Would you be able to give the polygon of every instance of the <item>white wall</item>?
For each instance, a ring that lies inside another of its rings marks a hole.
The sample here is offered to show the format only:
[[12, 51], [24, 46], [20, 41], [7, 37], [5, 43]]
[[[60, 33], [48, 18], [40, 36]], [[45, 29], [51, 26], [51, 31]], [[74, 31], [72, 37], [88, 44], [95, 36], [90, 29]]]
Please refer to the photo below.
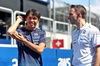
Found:
[[[64, 48], [60, 48], [63, 49], [71, 49], [71, 35], [69, 35], [61, 33], [56, 33], [55, 35], [57, 40], [58, 39], [63, 39], [64, 41]], [[50, 46], [50, 48], [52, 48], [52, 44], [53, 36], [54, 34], [51, 32], [46, 31], [46, 37], [52, 37], [50, 41], [51, 41]]]

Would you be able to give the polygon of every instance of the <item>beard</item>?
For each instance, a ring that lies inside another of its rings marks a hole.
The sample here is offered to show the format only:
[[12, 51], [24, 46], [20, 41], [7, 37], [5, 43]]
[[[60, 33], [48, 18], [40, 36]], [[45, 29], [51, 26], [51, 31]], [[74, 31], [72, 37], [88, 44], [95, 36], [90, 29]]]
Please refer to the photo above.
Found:
[[72, 24], [76, 24], [78, 20], [74, 18], [72, 18], [74, 19], [69, 22]]

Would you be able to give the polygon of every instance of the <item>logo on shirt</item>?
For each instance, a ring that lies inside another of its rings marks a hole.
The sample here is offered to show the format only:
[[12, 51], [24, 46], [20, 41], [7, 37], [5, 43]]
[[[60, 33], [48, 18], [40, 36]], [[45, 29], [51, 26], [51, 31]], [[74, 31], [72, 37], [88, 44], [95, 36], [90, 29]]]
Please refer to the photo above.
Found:
[[34, 35], [38, 35], [38, 33], [34, 33]]
[[87, 33], [86, 32], [86, 30], [83, 30], [83, 34]]

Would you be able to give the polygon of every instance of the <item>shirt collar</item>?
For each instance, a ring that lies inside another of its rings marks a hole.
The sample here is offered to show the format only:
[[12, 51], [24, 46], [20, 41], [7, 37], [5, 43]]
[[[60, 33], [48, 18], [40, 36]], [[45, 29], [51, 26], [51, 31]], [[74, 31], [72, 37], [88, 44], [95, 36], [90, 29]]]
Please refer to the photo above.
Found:
[[79, 30], [84, 30], [82, 29], [87, 28], [88, 23], [84, 23], [86, 24]]
[[[29, 30], [26, 28], [26, 27], [25, 25], [25, 29]], [[36, 30], [36, 28], [33, 29]]]

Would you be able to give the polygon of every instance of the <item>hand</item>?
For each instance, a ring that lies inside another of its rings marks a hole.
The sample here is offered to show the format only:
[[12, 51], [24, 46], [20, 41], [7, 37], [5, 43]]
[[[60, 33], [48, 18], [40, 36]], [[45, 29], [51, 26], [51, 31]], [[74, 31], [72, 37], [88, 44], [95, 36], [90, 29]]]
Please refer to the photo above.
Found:
[[20, 16], [17, 16], [17, 21], [18, 21], [22, 22], [23, 20], [24, 19]]
[[19, 34], [18, 33], [16, 30], [14, 33], [10, 33], [12, 34], [12, 38], [16, 39], [15, 38], [15, 34]]
[[26, 40], [22, 34], [20, 32], [19, 35], [15, 33], [14, 36], [15, 39], [19, 42], [24, 42]]

